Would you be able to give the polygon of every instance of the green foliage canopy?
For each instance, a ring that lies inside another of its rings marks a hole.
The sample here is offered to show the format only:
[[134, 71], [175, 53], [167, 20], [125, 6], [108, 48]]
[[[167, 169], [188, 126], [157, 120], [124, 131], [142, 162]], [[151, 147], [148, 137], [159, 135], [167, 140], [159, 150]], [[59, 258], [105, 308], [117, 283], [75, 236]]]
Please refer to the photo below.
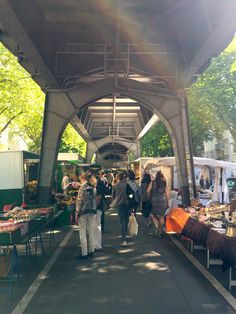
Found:
[[[17, 58], [15, 57], [0, 42], [0, 135], [7, 129], [9, 137], [13, 140], [17, 136], [22, 138], [25, 142], [29, 150], [33, 152], [39, 153], [41, 146], [41, 139], [45, 96], [41, 89], [34, 81], [29, 74], [18, 62]], [[85, 153], [85, 143], [71, 125], [68, 125], [62, 137], [59, 152], [80, 152], [84, 157]]]
[[40, 147], [44, 104], [44, 95], [38, 85], [33, 81], [28, 72], [21, 67], [16, 57], [14, 57], [0, 42], [0, 115], [1, 119], [0, 126], [0, 135], [4, 130], [8, 130], [9, 136], [12, 140], [16, 136], [20, 136], [27, 144], [31, 151], [38, 152]]
[[[224, 130], [230, 130], [236, 144], [236, 141], [236, 57], [236, 36], [231, 43], [218, 57], [213, 59], [210, 66], [187, 91], [189, 110], [189, 120], [193, 143], [193, 152], [194, 156], [201, 156], [204, 146], [204, 141], [209, 141], [215, 138], [221, 140]], [[171, 140], [164, 125], [156, 123], [143, 138], [141, 142], [141, 148], [142, 156], [159, 157], [173, 155]]]
[[75, 153], [79, 153], [84, 157], [85, 157], [86, 149], [86, 144], [84, 140], [78, 134], [72, 126], [72, 125], [69, 124], [66, 128], [63, 134], [60, 145], [59, 152]]
[[235, 84], [236, 80], [236, 36], [225, 51], [222, 52], [218, 57], [213, 59], [210, 66], [188, 90], [189, 115], [190, 119], [190, 125], [193, 141], [194, 153], [196, 156], [203, 150], [203, 141], [212, 140], [214, 137], [220, 141], [224, 130], [230, 130], [230, 131], [236, 143], [236, 88]]
[[162, 122], [157, 122], [157, 123], [153, 125], [151, 129], [147, 132], [141, 140], [141, 156], [144, 157], [160, 157], [173, 156], [173, 152], [172, 143], [169, 135], [166, 129], [166, 128]]

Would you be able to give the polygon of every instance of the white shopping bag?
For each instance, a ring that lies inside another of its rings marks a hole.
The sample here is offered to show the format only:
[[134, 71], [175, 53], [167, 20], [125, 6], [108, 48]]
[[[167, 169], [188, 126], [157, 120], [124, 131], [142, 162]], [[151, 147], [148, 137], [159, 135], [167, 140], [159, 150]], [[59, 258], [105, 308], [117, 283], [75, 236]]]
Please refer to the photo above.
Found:
[[135, 217], [134, 213], [132, 213], [129, 219], [128, 229], [128, 233], [132, 236], [133, 235], [137, 235], [138, 233], [138, 224]]

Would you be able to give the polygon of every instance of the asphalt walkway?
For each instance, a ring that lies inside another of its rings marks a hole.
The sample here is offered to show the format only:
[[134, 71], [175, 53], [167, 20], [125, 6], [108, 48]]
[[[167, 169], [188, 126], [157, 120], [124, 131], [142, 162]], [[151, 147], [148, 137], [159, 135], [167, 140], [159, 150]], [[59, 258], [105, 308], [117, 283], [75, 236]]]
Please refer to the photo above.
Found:
[[[236, 313], [230, 306], [212, 286], [184, 256], [168, 237], [160, 238], [149, 229], [141, 227], [138, 236], [129, 239], [128, 246], [124, 248], [120, 246], [118, 218], [114, 212], [109, 212], [106, 218], [106, 231], [104, 235], [104, 246], [102, 252], [97, 252], [94, 258], [87, 261], [77, 261], [74, 256], [79, 253], [79, 238], [78, 231], [74, 231], [65, 247], [61, 251], [48, 273], [42, 278], [38, 289], [32, 297], [28, 294], [28, 305], [23, 313], [30, 314], [52, 314], [69, 313], [89, 314], [93, 313], [100, 314], [150, 314], [154, 313], [167, 314], [187, 314], [194, 313], [209, 314]], [[17, 304], [20, 300], [14, 300], [14, 308], [18, 307], [16, 313], [21, 313]], [[4, 311], [4, 314], [13, 312]], [[139, 222], [142, 217], [138, 217]]]

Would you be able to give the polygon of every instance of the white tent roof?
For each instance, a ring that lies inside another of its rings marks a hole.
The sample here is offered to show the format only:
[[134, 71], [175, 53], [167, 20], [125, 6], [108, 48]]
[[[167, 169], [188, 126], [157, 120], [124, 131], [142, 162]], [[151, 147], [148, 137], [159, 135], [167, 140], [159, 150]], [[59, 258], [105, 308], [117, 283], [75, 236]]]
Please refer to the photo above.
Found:
[[[197, 166], [202, 166], [202, 167], [206, 166], [214, 168], [220, 167], [226, 169], [236, 169], [236, 163], [229, 162], [207, 158], [194, 157], [194, 165]], [[173, 166], [176, 164], [175, 159], [175, 157], [166, 157], [162, 158], [141, 158], [136, 161], [144, 160], [149, 164], [154, 164], [158, 166]]]

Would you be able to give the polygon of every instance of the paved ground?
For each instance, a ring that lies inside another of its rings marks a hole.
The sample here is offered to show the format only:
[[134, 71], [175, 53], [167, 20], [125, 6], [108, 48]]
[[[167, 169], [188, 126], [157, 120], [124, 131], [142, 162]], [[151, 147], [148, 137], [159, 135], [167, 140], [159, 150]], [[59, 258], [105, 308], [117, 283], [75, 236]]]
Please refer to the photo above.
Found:
[[[104, 236], [104, 249], [89, 261], [77, 261], [74, 256], [79, 253], [78, 240], [78, 230], [73, 233], [68, 243], [59, 256], [27, 307], [24, 313], [29, 314], [48, 313], [52, 314], [69, 313], [89, 314], [93, 313], [112, 314], [150, 314], [154, 313], [167, 314], [187, 314], [194, 313], [209, 314], [236, 313], [202, 275], [195, 269], [168, 237], [160, 238], [152, 233], [149, 229], [141, 228], [138, 237], [129, 239], [129, 245], [125, 248], [120, 247], [118, 217], [111, 211], [106, 219], [106, 232]], [[68, 230], [64, 229], [58, 236], [56, 245], [48, 248], [46, 257], [38, 257], [26, 263], [25, 258], [21, 260], [23, 276], [19, 282], [14, 284], [13, 296], [11, 300], [6, 297], [0, 298], [0, 313], [6, 314], [11, 313], [43, 266], [48, 260]]]

